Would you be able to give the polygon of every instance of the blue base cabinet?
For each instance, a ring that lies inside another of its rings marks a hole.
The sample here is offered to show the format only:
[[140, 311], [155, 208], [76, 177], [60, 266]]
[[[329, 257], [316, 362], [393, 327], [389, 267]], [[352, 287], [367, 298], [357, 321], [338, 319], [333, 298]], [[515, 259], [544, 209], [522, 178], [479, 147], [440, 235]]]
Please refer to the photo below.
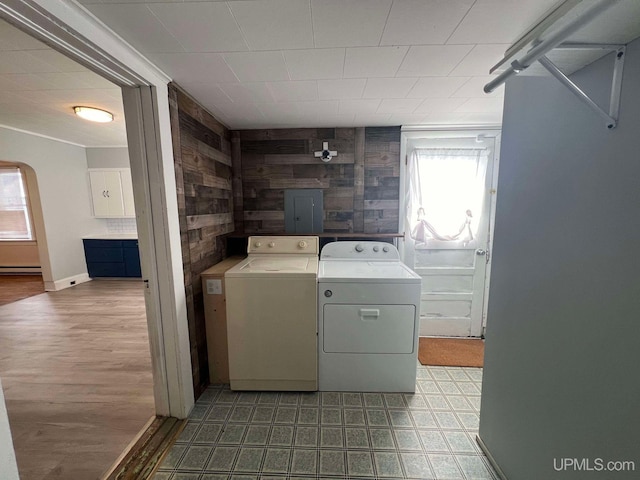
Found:
[[137, 240], [84, 239], [83, 241], [89, 277], [141, 277], [140, 257]]
[[123, 241], [123, 250], [125, 267], [126, 277], [141, 277], [141, 268], [139, 251], [138, 246], [138, 240], [134, 241]]

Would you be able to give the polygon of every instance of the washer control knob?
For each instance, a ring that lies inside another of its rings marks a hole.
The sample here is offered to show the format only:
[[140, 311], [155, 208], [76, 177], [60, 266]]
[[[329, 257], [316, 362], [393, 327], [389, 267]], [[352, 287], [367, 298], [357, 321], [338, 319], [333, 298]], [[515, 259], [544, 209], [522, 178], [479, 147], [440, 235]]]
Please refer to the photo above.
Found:
[[298, 243], [298, 247], [302, 249], [306, 248], [307, 246], [307, 242], [303, 240], [302, 240]]
[[262, 243], [261, 245], [261, 242], [258, 241], [254, 243], [254, 246], [257, 248], [261, 247]]
[[373, 247], [373, 251], [376, 252], [380, 251], [379, 250], [379, 248], [377, 245]]
[[276, 246], [275, 242], [271, 242], [267, 245], [271, 248], [274, 248]]
[[325, 290], [324, 292], [324, 296], [328, 298], [332, 296], [332, 291], [330, 290]]
[[355, 250], [358, 252], [362, 252], [364, 251], [364, 247], [360, 244], [358, 244], [355, 246]]
[[390, 247], [387, 246], [383, 247], [383, 252], [389, 252], [389, 248]]

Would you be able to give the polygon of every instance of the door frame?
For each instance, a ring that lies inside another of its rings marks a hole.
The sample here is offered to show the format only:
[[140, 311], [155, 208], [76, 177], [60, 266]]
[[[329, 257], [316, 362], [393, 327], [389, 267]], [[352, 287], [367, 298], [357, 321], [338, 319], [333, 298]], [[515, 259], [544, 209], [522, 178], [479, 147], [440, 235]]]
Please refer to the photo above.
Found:
[[400, 173], [399, 232], [403, 233], [402, 241], [398, 245], [401, 258], [405, 259], [405, 239], [408, 233], [405, 223], [405, 213], [407, 198], [407, 184], [408, 144], [409, 140], [424, 139], [444, 139], [475, 138], [482, 136], [495, 139], [493, 168], [491, 186], [489, 227], [488, 238], [488, 253], [489, 257], [485, 271], [483, 305], [482, 310], [481, 335], [484, 336], [487, 322], [488, 300], [490, 285], [491, 261], [491, 254], [493, 250], [493, 236], [495, 225], [495, 219], [500, 151], [501, 126], [496, 125], [472, 127], [474, 126], [421, 128], [417, 127], [402, 127], [401, 134], [400, 159], [401, 157]]
[[18, 28], [121, 87], [126, 115], [127, 136], [136, 207], [136, 214], [145, 292], [145, 298], [153, 374], [156, 415], [186, 418], [194, 406], [194, 399], [179, 225], [167, 88], [170, 78], [78, 4], [63, 0], [55, 2], [44, 0], [5, 0], [0, 5], [0, 17]]

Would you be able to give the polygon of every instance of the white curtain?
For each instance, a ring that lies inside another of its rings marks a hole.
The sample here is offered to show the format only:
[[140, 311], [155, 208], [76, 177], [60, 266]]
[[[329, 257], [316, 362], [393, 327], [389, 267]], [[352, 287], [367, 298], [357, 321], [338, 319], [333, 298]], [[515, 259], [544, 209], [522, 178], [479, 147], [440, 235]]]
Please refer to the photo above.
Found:
[[416, 149], [411, 153], [408, 164], [408, 186], [406, 202], [407, 207], [405, 220], [410, 234], [409, 242], [416, 248], [426, 248], [455, 246], [473, 246], [477, 233], [483, 208], [485, 178], [489, 151], [484, 149]]

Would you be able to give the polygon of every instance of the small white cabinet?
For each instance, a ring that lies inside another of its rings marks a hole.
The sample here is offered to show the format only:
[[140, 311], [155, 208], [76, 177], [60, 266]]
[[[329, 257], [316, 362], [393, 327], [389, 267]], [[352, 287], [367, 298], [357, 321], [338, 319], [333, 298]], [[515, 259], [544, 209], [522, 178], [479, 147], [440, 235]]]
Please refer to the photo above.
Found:
[[117, 218], [128, 217], [134, 217], [135, 213], [131, 175], [129, 169], [89, 169], [89, 180], [90, 184], [93, 208], [93, 215], [96, 217], [113, 217]]

